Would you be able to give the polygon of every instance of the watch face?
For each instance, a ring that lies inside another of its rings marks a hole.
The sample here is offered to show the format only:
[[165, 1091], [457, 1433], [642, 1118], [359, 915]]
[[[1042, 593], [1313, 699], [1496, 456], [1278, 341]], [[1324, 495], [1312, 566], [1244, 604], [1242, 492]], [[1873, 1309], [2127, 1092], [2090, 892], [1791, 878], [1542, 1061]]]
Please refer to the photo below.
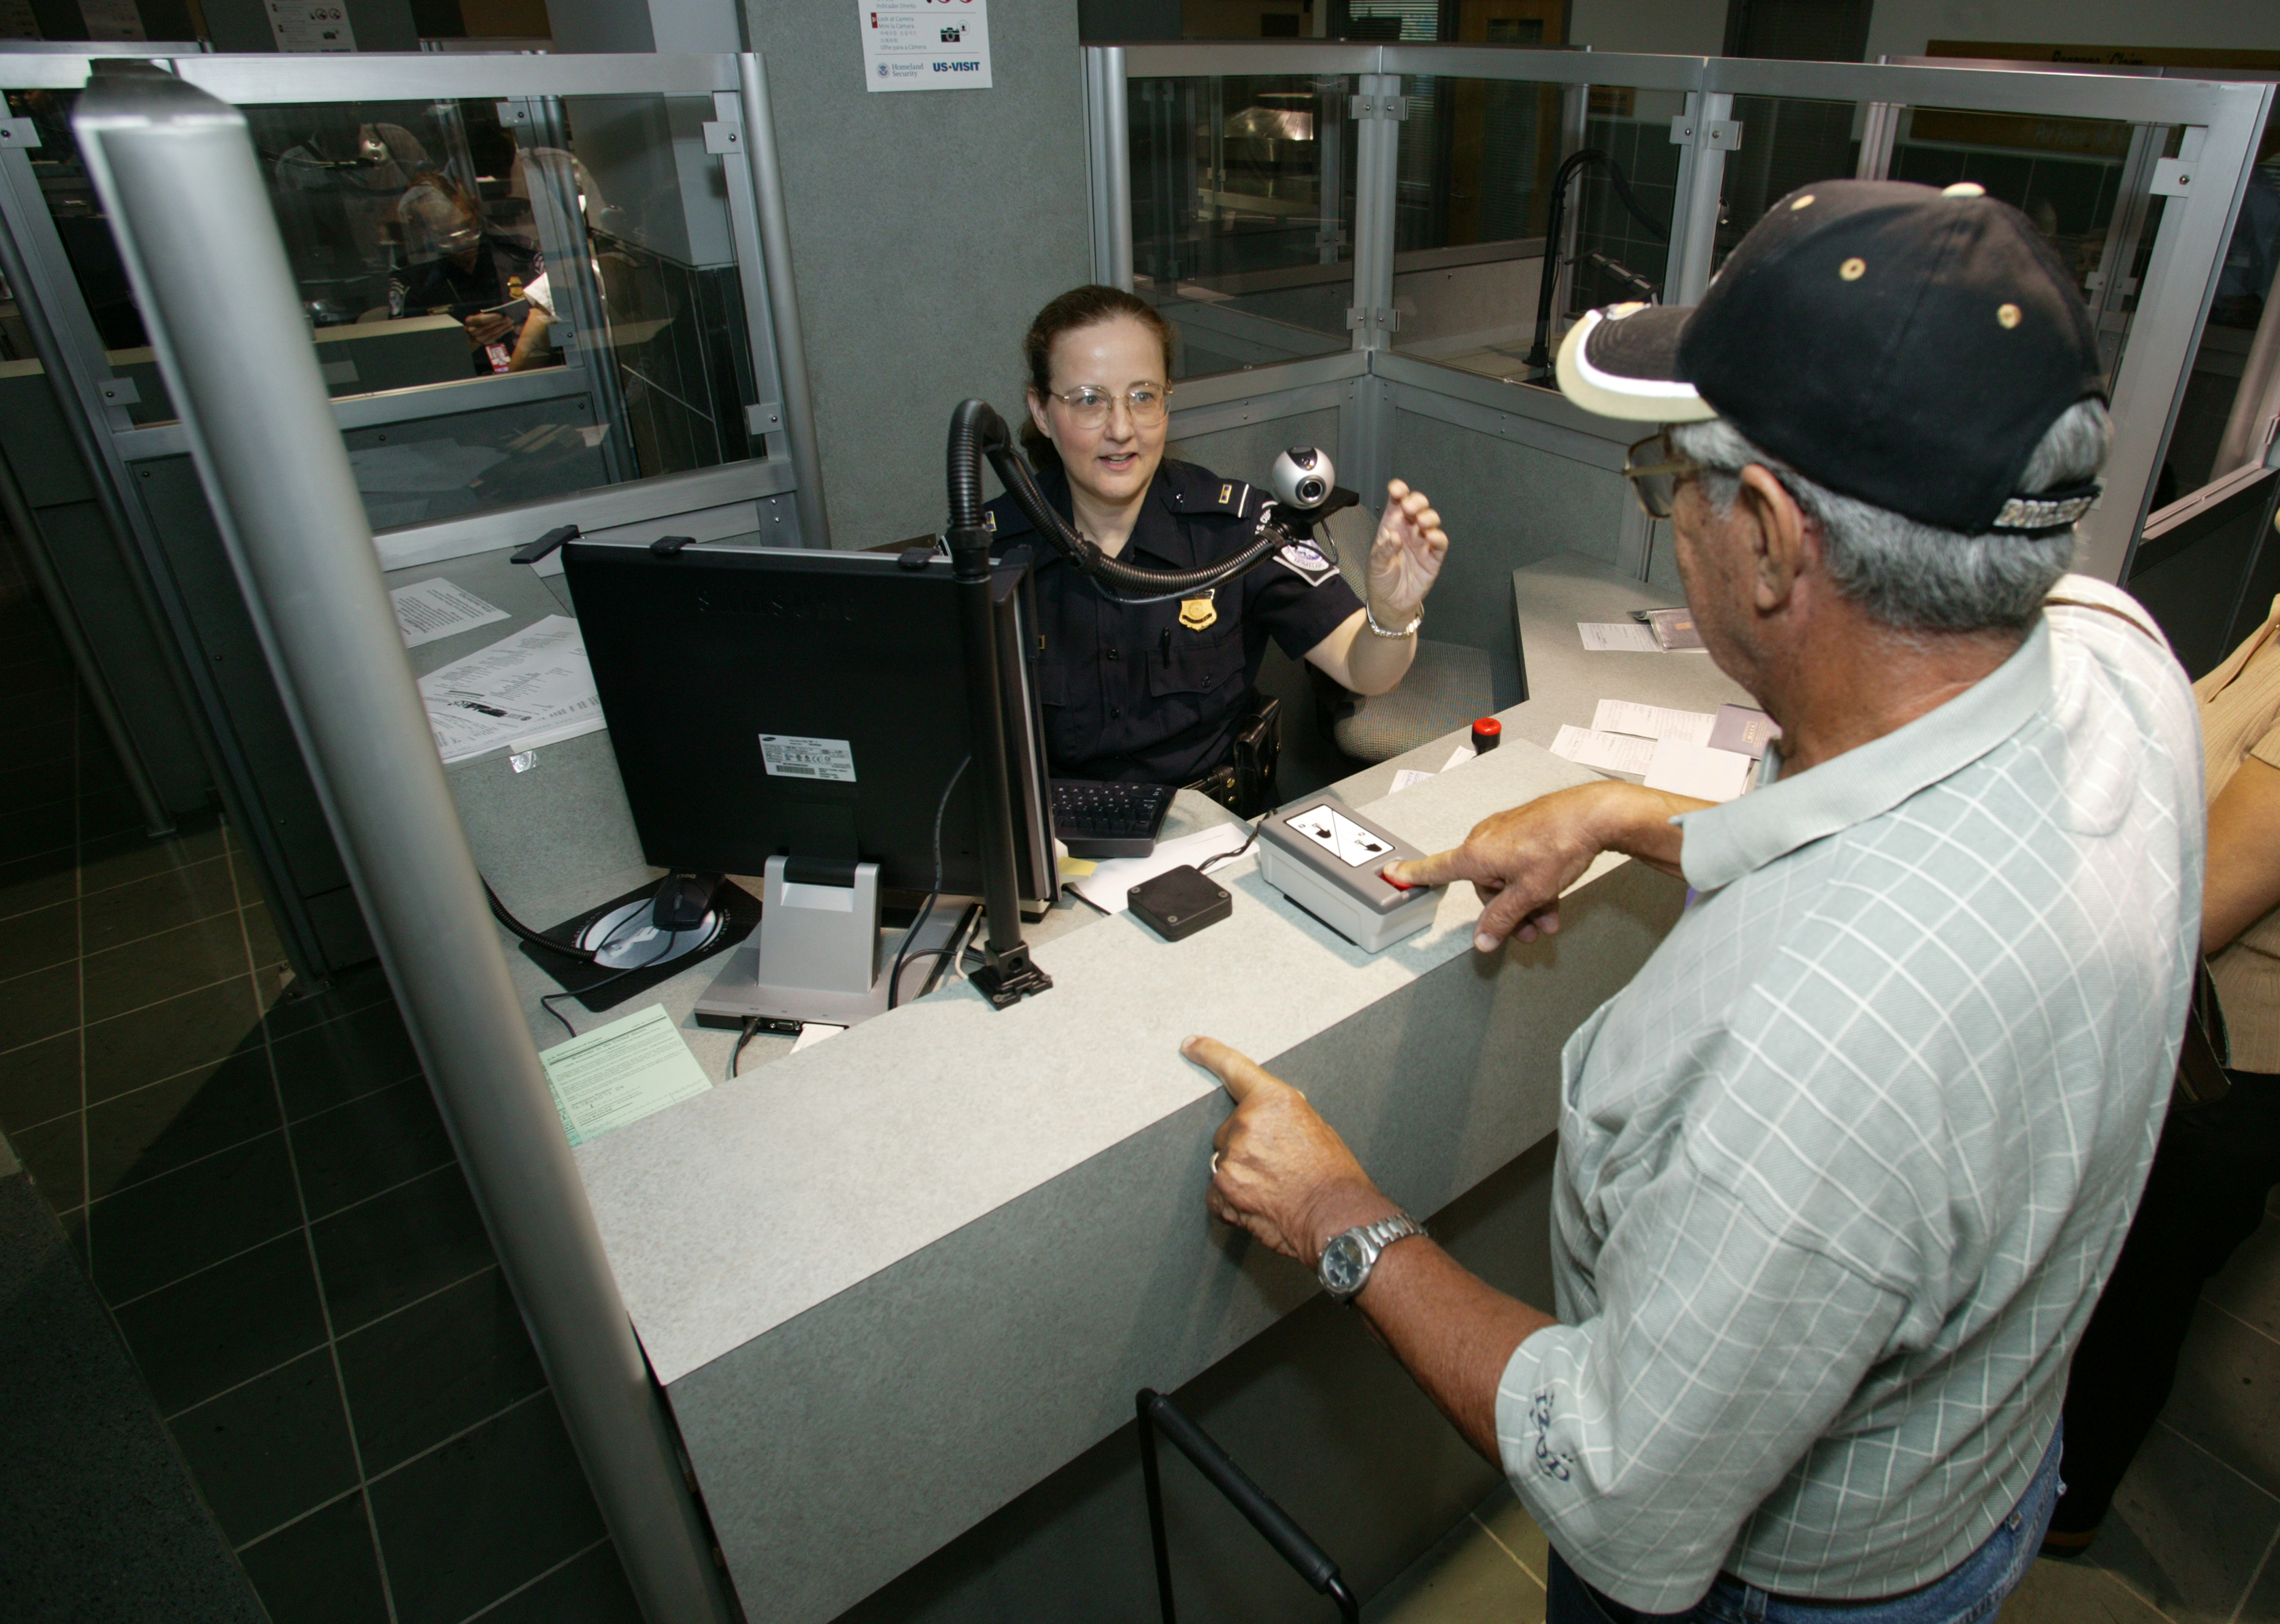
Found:
[[1349, 1233], [1335, 1238], [1323, 1251], [1319, 1273], [1327, 1289], [1338, 1297], [1348, 1296], [1358, 1290], [1366, 1276], [1365, 1254], [1360, 1240]]

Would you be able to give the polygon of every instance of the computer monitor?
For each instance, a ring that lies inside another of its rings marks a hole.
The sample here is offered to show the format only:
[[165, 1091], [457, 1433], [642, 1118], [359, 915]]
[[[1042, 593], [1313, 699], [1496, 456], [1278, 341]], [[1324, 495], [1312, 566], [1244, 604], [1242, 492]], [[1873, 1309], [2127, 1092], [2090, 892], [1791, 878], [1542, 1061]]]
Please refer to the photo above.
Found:
[[[577, 540], [564, 547], [565, 567], [621, 778], [646, 860], [659, 867], [765, 877], [759, 983], [792, 989], [836, 955], [838, 985], [752, 1011], [770, 1018], [847, 1021], [885, 1006], [875, 917], [879, 889], [925, 892], [935, 888], [938, 809], [941, 889], [948, 896], [982, 893], [981, 760], [973, 739], [955, 583], [948, 559], [709, 544], [661, 556], [642, 543]], [[1043, 910], [1058, 894], [1025, 550], [1016, 550], [992, 572], [1000, 687], [1008, 748], [1018, 888], [1025, 912]], [[816, 928], [842, 932], [829, 941], [786, 934], [807, 904]], [[858, 990], [843, 966], [851, 960], [872, 966], [872, 979]]]

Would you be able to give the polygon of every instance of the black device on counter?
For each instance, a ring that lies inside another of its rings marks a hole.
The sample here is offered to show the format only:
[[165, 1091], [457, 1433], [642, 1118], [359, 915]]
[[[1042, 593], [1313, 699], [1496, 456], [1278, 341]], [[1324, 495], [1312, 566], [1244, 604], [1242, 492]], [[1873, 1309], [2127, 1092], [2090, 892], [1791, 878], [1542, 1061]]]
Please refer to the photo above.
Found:
[[1177, 942], [1230, 916], [1232, 909], [1230, 894], [1192, 866], [1181, 866], [1131, 889], [1128, 893], [1128, 909], [1165, 940]]
[[1074, 858], [1098, 859], [1149, 856], [1170, 808], [1175, 790], [1166, 785], [1057, 780], [1051, 784], [1051, 807], [1054, 832]]

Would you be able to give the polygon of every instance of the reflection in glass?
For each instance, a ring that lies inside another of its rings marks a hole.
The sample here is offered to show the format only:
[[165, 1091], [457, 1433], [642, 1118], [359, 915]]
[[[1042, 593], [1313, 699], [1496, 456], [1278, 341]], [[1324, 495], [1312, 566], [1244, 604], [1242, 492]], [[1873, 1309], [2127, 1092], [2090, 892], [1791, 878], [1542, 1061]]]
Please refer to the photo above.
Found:
[[1182, 334], [1175, 377], [1191, 377], [1348, 348], [1347, 310], [1352, 303], [1352, 236], [1355, 125], [1347, 116], [1347, 78], [1230, 77], [1208, 79], [1138, 79], [1129, 88], [1134, 289], [1159, 306]]
[[1808, 185], [1829, 180], [1852, 178], [1859, 171], [1862, 109], [1858, 104], [1800, 98], [1737, 96], [1730, 116], [1743, 127], [1740, 150], [1725, 154], [1722, 173], [1722, 204], [1714, 251], [1714, 271], [1773, 204]]
[[[389, 527], [605, 483], [718, 465], [755, 453], [744, 408], [759, 398], [716, 158], [704, 156], [700, 124], [712, 114], [709, 99], [628, 96], [501, 103], [487, 100], [245, 106], [243, 112], [327, 387], [335, 397], [400, 391], [397, 420], [350, 434], [353, 464], [375, 527]], [[141, 399], [127, 409], [135, 425], [164, 423], [174, 415], [69, 127], [72, 94], [10, 93], [10, 112], [35, 120], [44, 144], [29, 155], [114, 375], [135, 381]], [[485, 379], [551, 371], [544, 382], [499, 404]]]

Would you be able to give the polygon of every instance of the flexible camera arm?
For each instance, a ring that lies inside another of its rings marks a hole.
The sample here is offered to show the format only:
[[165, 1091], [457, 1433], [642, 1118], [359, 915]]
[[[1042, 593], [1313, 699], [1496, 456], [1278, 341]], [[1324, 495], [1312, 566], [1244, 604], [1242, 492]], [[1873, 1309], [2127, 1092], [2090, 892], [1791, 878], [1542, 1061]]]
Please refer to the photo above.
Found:
[[[1640, 205], [1621, 168], [1601, 149], [1585, 148], [1570, 155], [1560, 165], [1551, 191], [1534, 343], [1523, 364], [1529, 370], [1529, 381], [1540, 382], [1550, 379], [1553, 365], [1549, 347], [1549, 334], [1567, 194], [1573, 178], [1586, 165], [1598, 165], [1606, 173], [1618, 198], [1629, 212], [1658, 241], [1668, 242], [1668, 231]], [[1654, 302], [1656, 289], [1626, 267], [1615, 267], [1620, 278], [1637, 287], [1645, 283], [1647, 302]]]
[[1013, 502], [1048, 544], [1084, 573], [1116, 591], [1152, 595], [1122, 599], [1128, 603], [1149, 603], [1194, 596], [1238, 577], [1298, 538], [1283, 527], [1269, 502], [1254, 541], [1237, 552], [1203, 569], [1170, 571], [1138, 566], [1108, 556], [1094, 543], [1077, 533], [1046, 501], [1001, 418], [987, 402], [971, 398], [955, 409], [950, 432], [948, 460], [951, 535], [962, 528], [983, 528], [980, 466], [985, 456]]

